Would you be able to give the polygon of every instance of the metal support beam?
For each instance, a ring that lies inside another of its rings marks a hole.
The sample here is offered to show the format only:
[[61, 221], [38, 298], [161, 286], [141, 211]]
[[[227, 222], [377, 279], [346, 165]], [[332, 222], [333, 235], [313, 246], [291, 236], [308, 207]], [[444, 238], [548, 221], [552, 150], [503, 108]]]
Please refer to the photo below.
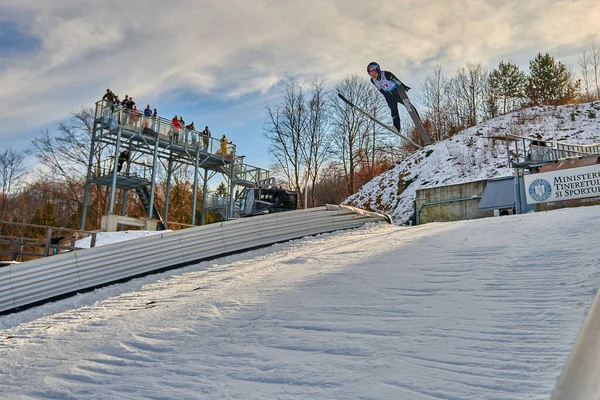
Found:
[[169, 215], [169, 203], [170, 195], [171, 183], [171, 179], [173, 171], [173, 161], [172, 157], [169, 157], [167, 165], [167, 182], [165, 198], [165, 205], [164, 218], [165, 222], [168, 221]]
[[123, 128], [122, 126], [117, 129], [117, 138], [116, 142], [114, 160], [113, 164], [111, 192], [109, 206], [108, 214], [114, 214], [115, 197], [117, 176], [117, 171], [118, 159], [120, 152], [120, 145]]
[[230, 165], [230, 170], [229, 177], [230, 175], [229, 185], [230, 183], [229, 192], [229, 204], [226, 213], [227, 217], [227, 221], [233, 217], [234, 201], [234, 188], [235, 184], [234, 179], [234, 174], [236, 162], [235, 154], [235, 150], [233, 150], [232, 155], [232, 162]]
[[200, 225], [204, 225], [205, 223], [205, 218], [206, 210], [205, 212], [206, 206], [207, 192], [208, 184], [207, 186], [208, 178], [208, 170], [204, 169], [203, 184], [203, 194], [202, 203], [201, 216]]
[[158, 138], [155, 142], [153, 158], [153, 163], [151, 183], [150, 199], [149, 206], [150, 218], [154, 218], [153, 212], [154, 208], [155, 187], [156, 185], [156, 173], [158, 162], [158, 153], [159, 143]]
[[192, 213], [191, 224], [195, 226], [196, 216], [196, 209], [198, 189], [199, 159], [199, 147], [200, 146], [196, 145], [196, 153], [194, 170], [193, 193], [192, 209]]
[[101, 129], [101, 117], [99, 126], [95, 121], [94, 123], [94, 127], [92, 131], [92, 135], [90, 145], [90, 152], [88, 160], [88, 164], [86, 181], [84, 195], [82, 210], [81, 222], [80, 229], [84, 231], [86, 221], [88, 202], [89, 204], [89, 194], [92, 176], [92, 172], [96, 145], [96, 135], [97, 129]]

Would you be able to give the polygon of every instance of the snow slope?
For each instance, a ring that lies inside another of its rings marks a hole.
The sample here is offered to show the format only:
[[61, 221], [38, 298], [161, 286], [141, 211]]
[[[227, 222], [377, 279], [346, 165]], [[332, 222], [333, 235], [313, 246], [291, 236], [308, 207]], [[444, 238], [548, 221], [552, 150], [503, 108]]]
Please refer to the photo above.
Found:
[[600, 280], [598, 262], [600, 206], [409, 227], [377, 225], [293, 241], [115, 285], [19, 313], [0, 317], [0, 399], [408, 399], [415, 400], [548, 399], [577, 335]]
[[434, 144], [416, 152], [387, 171], [366, 184], [354, 195], [348, 198], [344, 203], [361, 208], [390, 214], [396, 224], [406, 224], [412, 213], [416, 191], [421, 188], [435, 187], [503, 176], [513, 175], [513, 171], [508, 166], [506, 143], [503, 139], [506, 133], [533, 138], [540, 132], [545, 140], [577, 144], [590, 144], [600, 142], [600, 102], [576, 105], [535, 107], [511, 113], [491, 120], [463, 131], [451, 138]]

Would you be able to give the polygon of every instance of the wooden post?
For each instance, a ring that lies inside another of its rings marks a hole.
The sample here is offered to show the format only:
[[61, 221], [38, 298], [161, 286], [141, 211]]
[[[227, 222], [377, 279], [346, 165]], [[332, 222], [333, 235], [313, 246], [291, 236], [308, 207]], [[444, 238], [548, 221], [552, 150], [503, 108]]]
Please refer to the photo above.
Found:
[[90, 248], [91, 248], [95, 247], [96, 243], [97, 233], [95, 232], [94, 231], [91, 235], [91, 239]]
[[51, 242], [52, 234], [52, 229], [50, 228], [48, 228], [46, 234], [46, 239], [44, 249], [44, 257], [46, 257], [49, 255], [49, 251]]
[[19, 242], [14, 242], [14, 248], [12, 256], [12, 261], [17, 261], [17, 257], [19, 252], [18, 247], [19, 249]]

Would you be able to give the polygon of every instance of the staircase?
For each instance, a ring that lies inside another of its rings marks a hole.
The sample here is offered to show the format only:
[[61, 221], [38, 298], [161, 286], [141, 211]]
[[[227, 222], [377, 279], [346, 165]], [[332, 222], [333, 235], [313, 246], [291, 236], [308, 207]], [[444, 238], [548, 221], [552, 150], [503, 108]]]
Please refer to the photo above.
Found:
[[215, 192], [207, 193], [205, 201], [205, 210], [217, 213], [224, 219], [226, 219], [227, 208], [229, 203], [229, 199], [220, 195]]
[[165, 230], [166, 228], [164, 222], [157, 209], [155, 203], [150, 211], [150, 194], [146, 186], [142, 186], [140, 187], [136, 187], [135, 190], [139, 197], [144, 207], [147, 212], [149, 217], [158, 220], [157, 225], [159, 230]]

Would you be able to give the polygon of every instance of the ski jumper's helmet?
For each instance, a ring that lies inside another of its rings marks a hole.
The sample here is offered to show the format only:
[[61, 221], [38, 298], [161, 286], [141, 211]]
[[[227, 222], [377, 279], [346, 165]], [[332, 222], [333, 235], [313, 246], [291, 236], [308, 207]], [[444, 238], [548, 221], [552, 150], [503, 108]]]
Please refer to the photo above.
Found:
[[380, 71], [380, 67], [378, 63], [376, 62], [372, 62], [368, 64], [367, 68], [367, 72], [369, 73], [374, 70], [376, 70], [379, 75]]

